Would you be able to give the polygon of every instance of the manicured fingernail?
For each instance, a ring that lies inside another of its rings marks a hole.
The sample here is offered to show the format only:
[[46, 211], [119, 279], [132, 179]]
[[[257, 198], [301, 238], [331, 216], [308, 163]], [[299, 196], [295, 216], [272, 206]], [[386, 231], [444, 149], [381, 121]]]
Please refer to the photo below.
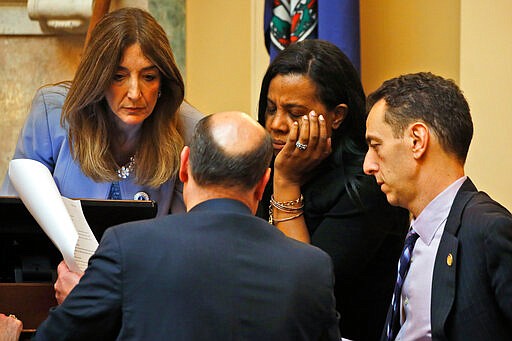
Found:
[[308, 120], [308, 116], [306, 115], [304, 115], [303, 118], [304, 121], [307, 121]]
[[319, 119], [320, 121], [324, 121], [324, 119], [323, 115], [319, 115]]
[[316, 112], [315, 111], [311, 111], [310, 114], [313, 118], [314, 117], [316, 116]]

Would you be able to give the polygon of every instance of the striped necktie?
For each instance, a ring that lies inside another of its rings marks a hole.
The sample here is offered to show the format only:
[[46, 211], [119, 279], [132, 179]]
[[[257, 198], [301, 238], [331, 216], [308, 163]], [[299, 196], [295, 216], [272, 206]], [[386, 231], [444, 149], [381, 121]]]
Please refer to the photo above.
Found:
[[388, 341], [394, 340], [400, 329], [400, 312], [401, 292], [404, 281], [408, 271], [413, 250], [416, 241], [418, 237], [418, 235], [412, 228], [407, 235], [404, 247], [398, 263], [398, 273], [391, 304], [391, 310], [386, 321], [386, 335]]

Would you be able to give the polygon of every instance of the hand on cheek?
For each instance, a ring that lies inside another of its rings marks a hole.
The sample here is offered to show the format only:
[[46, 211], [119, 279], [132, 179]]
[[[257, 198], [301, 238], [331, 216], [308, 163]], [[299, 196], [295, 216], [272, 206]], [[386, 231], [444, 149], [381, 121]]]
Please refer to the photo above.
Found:
[[300, 128], [298, 121], [294, 122], [291, 128], [286, 145], [276, 158], [275, 163], [275, 171], [281, 173], [280, 175], [289, 179], [290, 181], [302, 183], [309, 173], [325, 159], [331, 152], [331, 148], [330, 137], [328, 137], [326, 122], [323, 115], [317, 115], [313, 110], [306, 116], [305, 114], [300, 120]]

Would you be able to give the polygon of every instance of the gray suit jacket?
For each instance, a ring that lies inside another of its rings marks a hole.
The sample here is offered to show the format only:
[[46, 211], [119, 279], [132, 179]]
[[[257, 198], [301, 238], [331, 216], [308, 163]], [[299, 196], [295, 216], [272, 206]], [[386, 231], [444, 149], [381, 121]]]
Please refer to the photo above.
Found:
[[215, 199], [201, 203], [188, 213], [172, 215], [151, 220], [128, 223], [107, 230], [81, 281], [62, 304], [50, 313], [49, 317], [37, 330], [35, 340], [242, 340], [339, 340], [338, 322], [333, 293], [333, 276], [331, 258], [318, 248], [290, 239], [265, 221], [252, 215], [249, 209], [240, 202], [226, 199]]

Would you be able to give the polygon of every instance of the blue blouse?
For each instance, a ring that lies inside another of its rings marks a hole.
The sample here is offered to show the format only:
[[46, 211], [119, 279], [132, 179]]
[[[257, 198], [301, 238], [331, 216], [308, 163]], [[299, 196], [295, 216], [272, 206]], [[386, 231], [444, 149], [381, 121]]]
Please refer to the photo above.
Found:
[[[108, 199], [112, 182], [97, 182], [85, 175], [82, 171], [79, 164], [73, 159], [70, 149], [70, 144], [67, 137], [67, 127], [62, 127], [60, 121], [62, 108], [68, 89], [64, 84], [40, 88], [35, 95], [28, 117], [18, 139], [13, 159], [27, 158], [39, 161], [49, 169], [62, 196], [73, 198]], [[182, 195], [182, 185], [179, 180], [172, 178], [157, 188], [139, 185], [134, 182], [134, 176], [119, 180], [120, 199], [130, 200], [137, 199], [140, 195], [139, 191], [146, 193], [150, 200], [156, 201], [158, 206], [158, 215], [181, 212], [185, 211]], [[203, 116], [196, 109], [184, 102], [180, 108], [179, 113], [183, 128], [182, 134], [186, 143], [188, 143], [196, 123]], [[0, 191], [0, 195], [17, 195], [9, 180], [7, 175]]]

